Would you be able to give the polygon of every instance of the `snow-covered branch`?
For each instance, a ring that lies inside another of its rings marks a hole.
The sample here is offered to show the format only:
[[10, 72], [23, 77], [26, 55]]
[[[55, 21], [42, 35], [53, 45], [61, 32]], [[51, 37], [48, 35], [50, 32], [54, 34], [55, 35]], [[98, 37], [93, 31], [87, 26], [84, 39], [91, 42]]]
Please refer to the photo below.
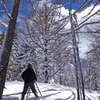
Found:
[[38, 16], [40, 16], [38, 12], [36, 10], [32, 2], [32, 0], [30, 0], [31, 5], [33, 9], [37, 15]]
[[100, 12], [100, 10], [99, 10], [93, 14], [80, 23], [79, 26], [81, 25], [94, 16], [98, 13]]
[[[77, 7], [79, 8], [72, 14], [75, 14], [80, 11], [86, 7], [91, 3], [92, 3], [93, 0], [90, 0], [88, 3], [87, 0], [86, 0], [79, 6], [81, 7]], [[86, 4], [86, 2], [87, 2], [87, 3]]]
[[5, 10], [1, 10], [0, 13], [5, 12]]
[[79, 27], [75, 29], [76, 31], [82, 28], [83, 26], [92, 24], [92, 25], [96, 24], [100, 24], [100, 21], [93, 21], [95, 22], [91, 22], [85, 23]]
[[12, 19], [11, 15], [9, 14], [7, 9], [4, 3], [5, 2], [0, 1], [0, 2], [3, 6], [4, 10], [7, 14], [10, 20], [11, 19]]
[[5, 22], [4, 24], [0, 19], [0, 23], [5, 26], [6, 29], [8, 26]]

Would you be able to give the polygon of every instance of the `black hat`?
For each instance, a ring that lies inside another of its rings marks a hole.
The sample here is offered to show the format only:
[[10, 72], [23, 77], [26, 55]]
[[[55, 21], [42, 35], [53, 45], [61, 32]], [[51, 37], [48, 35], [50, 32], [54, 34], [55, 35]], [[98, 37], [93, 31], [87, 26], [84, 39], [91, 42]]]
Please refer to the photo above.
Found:
[[32, 68], [32, 66], [29, 62], [27, 68]]

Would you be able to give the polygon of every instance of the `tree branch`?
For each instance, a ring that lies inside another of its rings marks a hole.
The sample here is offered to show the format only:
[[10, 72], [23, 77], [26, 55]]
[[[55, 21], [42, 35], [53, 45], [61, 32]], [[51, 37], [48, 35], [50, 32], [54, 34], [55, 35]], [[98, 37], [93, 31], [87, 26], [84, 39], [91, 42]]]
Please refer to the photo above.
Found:
[[11, 15], [9, 14], [7, 9], [4, 3], [5, 2], [0, 1], [0, 2], [3, 6], [4, 10], [7, 14], [10, 20], [11, 19], [12, 19]]
[[0, 19], [0, 23], [4, 26], [5, 26], [6, 29], [8, 26], [5, 22], [4, 24]]

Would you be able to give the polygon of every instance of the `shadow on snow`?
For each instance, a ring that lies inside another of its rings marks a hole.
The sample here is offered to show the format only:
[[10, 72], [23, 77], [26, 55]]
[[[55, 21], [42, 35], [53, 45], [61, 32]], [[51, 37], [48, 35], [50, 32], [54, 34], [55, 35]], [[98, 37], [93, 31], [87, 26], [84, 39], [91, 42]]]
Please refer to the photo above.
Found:
[[[60, 98], [59, 97], [58, 95], [62, 92], [63, 92], [63, 90], [49, 89], [46, 90], [40, 92], [42, 92], [42, 96], [43, 94], [43, 92], [48, 92], [48, 94], [47, 94], [44, 96], [43, 96], [44, 100], [48, 100], [46, 98], [48, 97], [57, 95], [58, 97], [55, 97], [57, 98], [53, 100], [75, 100], [76, 98], [76, 94], [74, 93], [75, 92], [69, 89], [65, 91], [68, 92], [66, 91], [70, 91], [71, 93], [71, 95], [68, 95], [70, 96], [64, 99]], [[5, 95], [4, 94], [2, 100], [19, 100], [19, 99], [16, 95], [20, 95], [21, 98], [21, 92], [18, 93], [11, 94]], [[91, 100], [92, 99], [93, 100], [97, 100], [95, 98], [90, 95], [89, 98], [86, 94], [86, 100]], [[31, 91], [31, 94], [33, 94], [33, 97], [30, 98], [30, 96], [28, 96], [28, 100], [36, 100], [36, 97], [35, 99], [34, 95]], [[98, 99], [100, 100], [100, 96], [98, 96]], [[51, 91], [55, 92], [54, 91], [57, 93], [53, 93]], [[15, 95], [16, 97], [12, 97]], [[91, 94], [91, 91], [87, 91], [90, 92]], [[66, 92], [66, 96], [67, 96], [67, 94]], [[50, 91], [51, 93], [49, 93]], [[27, 97], [27, 94], [26, 95]], [[26, 97], [25, 96], [25, 98], [26, 98]]]

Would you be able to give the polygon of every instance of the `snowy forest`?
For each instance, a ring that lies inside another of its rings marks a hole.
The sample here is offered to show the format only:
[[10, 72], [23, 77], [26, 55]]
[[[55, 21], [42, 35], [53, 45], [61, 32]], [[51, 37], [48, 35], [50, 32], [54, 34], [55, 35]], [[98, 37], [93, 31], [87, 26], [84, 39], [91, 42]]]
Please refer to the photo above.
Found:
[[21, 73], [25, 70], [28, 63], [31, 63], [36, 74], [39, 82], [47, 83], [58, 84], [74, 87], [77, 89], [78, 96], [81, 93], [78, 91], [82, 91], [83, 95], [83, 100], [85, 100], [84, 93], [84, 89], [89, 89], [93, 90], [100, 91], [100, 34], [100, 0], [0, 0], [0, 100], [1, 100], [4, 87], [5, 87], [5, 81], [12, 81], [16, 80], [19, 81], [23, 81], [21, 77]]

